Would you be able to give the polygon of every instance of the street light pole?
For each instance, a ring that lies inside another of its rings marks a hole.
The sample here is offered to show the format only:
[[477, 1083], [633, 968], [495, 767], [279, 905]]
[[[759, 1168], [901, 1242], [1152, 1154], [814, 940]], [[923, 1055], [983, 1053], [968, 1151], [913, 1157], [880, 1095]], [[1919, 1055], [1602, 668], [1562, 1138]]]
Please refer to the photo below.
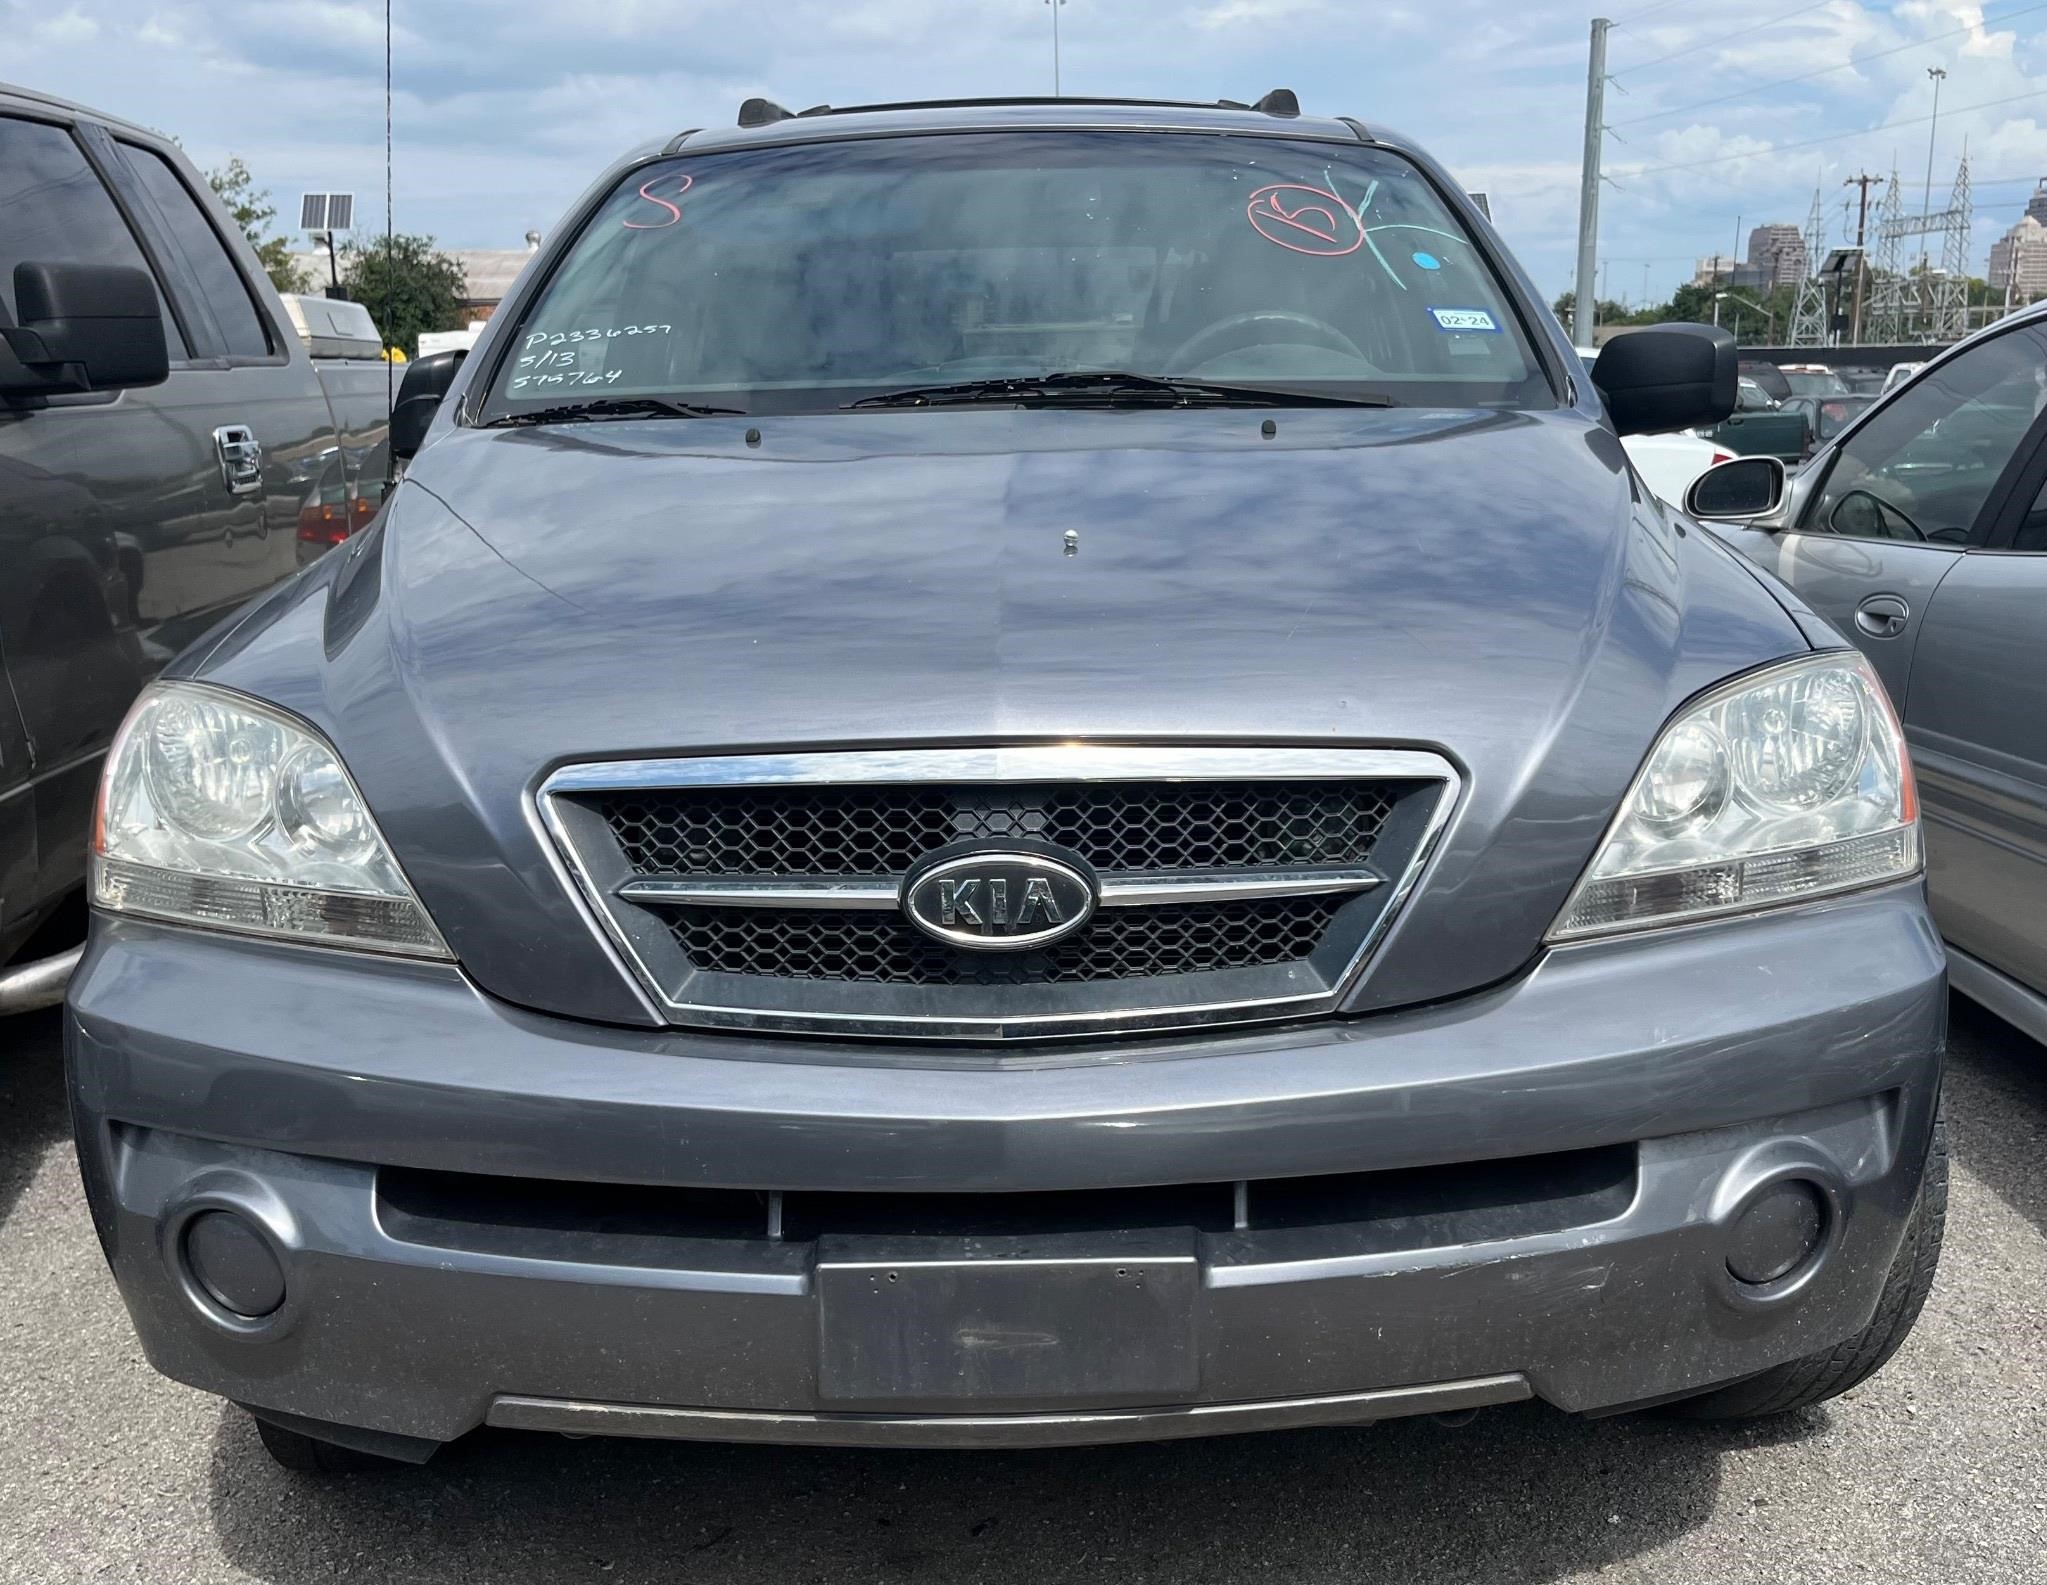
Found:
[[1053, 44], [1054, 85], [1054, 98], [1061, 97], [1059, 12], [1067, 0], [1044, 0], [1051, 9]]
[[1922, 215], [1922, 247], [1921, 278], [1918, 290], [1922, 294], [1931, 290], [1927, 272], [1930, 265], [1930, 233], [1931, 193], [1941, 89], [1948, 71], [1939, 67], [1928, 67], [1927, 74], [1933, 83], [1934, 91]]
[[1607, 36], [1612, 24], [1607, 18], [1595, 18], [1591, 24], [1578, 237], [1572, 332], [1577, 345], [1590, 345], [1596, 314], [1597, 243], [1602, 151], [1604, 134], [1603, 101], [1606, 78]]

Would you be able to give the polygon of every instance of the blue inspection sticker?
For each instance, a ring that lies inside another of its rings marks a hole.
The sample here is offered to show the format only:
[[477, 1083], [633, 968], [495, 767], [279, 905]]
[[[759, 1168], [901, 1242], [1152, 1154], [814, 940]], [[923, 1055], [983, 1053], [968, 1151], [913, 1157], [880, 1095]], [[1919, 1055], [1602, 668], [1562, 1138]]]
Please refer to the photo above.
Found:
[[1416, 251], [1411, 255], [1413, 263], [1420, 268], [1427, 271], [1435, 271], [1441, 268], [1440, 261], [1433, 255], [1425, 251]]
[[1488, 311], [1474, 308], [1430, 308], [1429, 312], [1442, 331], [1454, 333], [1499, 333], [1500, 327]]

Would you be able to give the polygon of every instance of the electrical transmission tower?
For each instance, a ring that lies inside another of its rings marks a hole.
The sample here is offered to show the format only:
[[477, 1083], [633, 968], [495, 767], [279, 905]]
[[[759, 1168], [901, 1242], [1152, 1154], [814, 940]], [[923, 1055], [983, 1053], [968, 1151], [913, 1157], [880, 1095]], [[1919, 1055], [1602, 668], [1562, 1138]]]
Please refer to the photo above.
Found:
[[1805, 233], [1807, 271], [1799, 283], [1786, 344], [1793, 347], [1826, 345], [1831, 339], [1826, 287], [1819, 273], [1826, 250], [1822, 191], [1816, 187]]
[[1962, 339], [1968, 332], [1968, 290], [1973, 222], [1973, 201], [1969, 163], [1965, 146], [1958, 168], [1943, 231], [1942, 273], [1934, 287], [1932, 341], [1950, 342]]
[[[1960, 161], [1949, 204], [1944, 210], [1915, 216], [1906, 211], [1895, 170], [1881, 205], [1873, 291], [1866, 322], [1865, 340], [1875, 344], [1957, 341], [1967, 332], [1967, 296], [1974, 207], [1967, 153]], [[1937, 236], [1942, 239], [1939, 268], [1927, 267], [1915, 276], [1906, 273], [1904, 239]]]

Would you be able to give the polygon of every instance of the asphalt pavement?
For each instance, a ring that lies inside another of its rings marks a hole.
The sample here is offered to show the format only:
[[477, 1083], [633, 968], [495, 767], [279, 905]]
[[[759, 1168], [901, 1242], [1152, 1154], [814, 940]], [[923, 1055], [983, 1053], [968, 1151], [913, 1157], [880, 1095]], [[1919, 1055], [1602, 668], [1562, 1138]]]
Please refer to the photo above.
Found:
[[757, 1582], [1153, 1581], [1444, 1582], [1654, 1581], [1661, 1585], [2037, 1581], [2047, 1576], [2047, 1051], [1958, 1002], [1948, 1091], [1955, 1173], [1946, 1256], [1924, 1320], [1889, 1370], [1834, 1405], [1763, 1425], [1705, 1428], [1642, 1418], [1579, 1422], [1533, 1405], [1490, 1411], [1456, 1430], [1428, 1421], [1129, 1448], [1014, 1454], [863, 1453], [478, 1435], [416, 1472], [320, 1481], [274, 1468], [240, 1412], [155, 1376], [141, 1356], [89, 1229], [65, 1124], [55, 1015], [0, 1023], [0, 1581], [275, 1582]]

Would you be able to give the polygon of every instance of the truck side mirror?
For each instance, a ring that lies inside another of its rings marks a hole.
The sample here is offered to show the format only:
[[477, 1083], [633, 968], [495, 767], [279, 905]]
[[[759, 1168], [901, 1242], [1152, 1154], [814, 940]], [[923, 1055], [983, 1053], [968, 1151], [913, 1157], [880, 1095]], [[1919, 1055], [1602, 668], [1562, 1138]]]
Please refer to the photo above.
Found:
[[1744, 521], [1768, 515], [1783, 503], [1788, 478], [1784, 464], [1773, 456], [1742, 456], [1710, 468], [1692, 481], [1683, 502], [1685, 511], [1696, 518], [1724, 521]]
[[1736, 340], [1729, 332], [1701, 324], [1667, 323], [1613, 337], [1601, 351], [1590, 373], [1619, 435], [1659, 433], [1717, 424], [1734, 412], [1738, 391], [1738, 357]]
[[25, 372], [4, 382], [9, 394], [43, 396], [124, 389], [162, 383], [169, 369], [162, 308], [149, 273], [133, 267], [23, 261], [14, 266], [13, 280], [18, 326], [0, 326], [0, 335]]
[[390, 423], [390, 447], [394, 458], [406, 462], [416, 456], [439, 407], [467, 355], [467, 350], [454, 350], [426, 356], [409, 362], [400, 384]]

